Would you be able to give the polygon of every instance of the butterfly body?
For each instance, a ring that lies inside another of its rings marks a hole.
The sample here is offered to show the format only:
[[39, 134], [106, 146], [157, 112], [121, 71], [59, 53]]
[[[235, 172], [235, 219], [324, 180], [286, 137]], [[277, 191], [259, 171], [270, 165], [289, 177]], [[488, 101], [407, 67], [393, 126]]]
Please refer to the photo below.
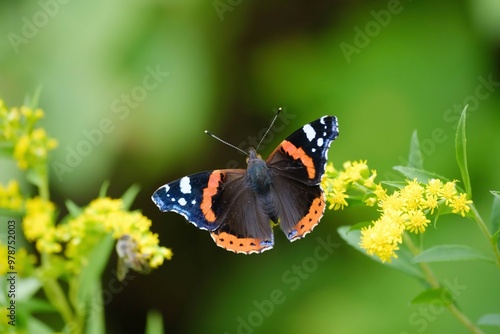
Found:
[[323, 214], [325, 207], [324, 194], [320, 184], [327, 159], [327, 154], [330, 144], [338, 135], [338, 126], [336, 116], [325, 116], [317, 120], [305, 125], [287, 138], [272, 152], [268, 159], [263, 160], [252, 147], [249, 152], [247, 169], [227, 169], [208, 171], [187, 176], [160, 187], [151, 197], [161, 211], [172, 211], [180, 214], [200, 229], [208, 230], [218, 246], [237, 253], [260, 253], [273, 247], [274, 241], [272, 223], [278, 224], [291, 242], [303, 237], [317, 225]]

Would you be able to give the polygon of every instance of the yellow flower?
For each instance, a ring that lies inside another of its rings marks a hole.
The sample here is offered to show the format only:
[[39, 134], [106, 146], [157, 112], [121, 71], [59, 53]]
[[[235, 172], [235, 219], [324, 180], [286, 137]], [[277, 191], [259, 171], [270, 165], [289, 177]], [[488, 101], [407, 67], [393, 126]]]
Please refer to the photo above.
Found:
[[426, 194], [428, 197], [431, 196], [437, 197], [442, 195], [442, 191], [443, 185], [442, 181], [439, 179], [430, 179], [426, 188]]
[[372, 225], [361, 230], [361, 235], [360, 246], [367, 251], [367, 254], [371, 255], [375, 255], [380, 258], [382, 262], [390, 262], [392, 258], [397, 258], [396, 250], [399, 250], [399, 246], [402, 242], [402, 234], [404, 230], [404, 227], [398, 214], [394, 212], [381, 216], [379, 220], [375, 221]]
[[30, 108], [25, 106], [18, 108], [7, 109], [1, 100], [0, 111], [0, 141], [7, 147], [13, 148], [13, 155], [20, 169], [27, 169], [45, 163], [48, 151], [53, 149], [57, 146], [57, 142], [53, 139], [48, 137], [44, 129], [39, 128], [35, 128], [36, 122], [43, 117], [43, 112], [40, 108], [34, 111]]
[[453, 180], [455, 181], [448, 182], [444, 184], [441, 190], [441, 196], [445, 199], [445, 203], [448, 204], [449, 204], [452, 199], [457, 193], [455, 184], [457, 180]]
[[451, 198], [450, 202], [450, 206], [452, 209], [452, 213], [460, 213], [462, 217], [465, 217], [465, 214], [470, 211], [470, 208], [468, 204], [471, 204], [472, 202], [471, 200], [467, 200], [466, 195], [465, 193], [461, 193], [457, 196], [455, 196]]
[[5, 187], [0, 184], [0, 208], [17, 211], [21, 210], [23, 205], [23, 201], [22, 197], [20, 193], [19, 185], [16, 180], [11, 180]]
[[430, 213], [433, 214], [435, 209], [439, 206], [438, 198], [437, 195], [432, 194], [428, 194], [424, 201], [422, 203], [422, 208], [425, 209], [429, 209], [431, 210]]
[[391, 210], [398, 211], [402, 211], [405, 205], [405, 200], [401, 197], [399, 192], [395, 192], [391, 195], [389, 195], [385, 197], [385, 199], [379, 201], [379, 206], [382, 210], [383, 211]]
[[[371, 172], [372, 174], [369, 178], [364, 181], [364, 186], [366, 186], [368, 188], [374, 188], [376, 185], [374, 181], [375, 177], [376, 179], [377, 174], [376, 170], [372, 170]], [[365, 162], [366, 164], [366, 161]]]
[[418, 209], [422, 202], [423, 201], [424, 189], [416, 179], [406, 182], [409, 184], [400, 190], [401, 198], [405, 201], [406, 209], [409, 210], [414, 210]]
[[410, 231], [412, 233], [422, 233], [426, 230], [425, 229], [430, 222], [425, 215], [421, 210], [410, 210], [405, 214], [405, 218], [408, 220], [405, 222], [406, 229]]
[[346, 199], [350, 197], [343, 191], [340, 191], [336, 189], [334, 189], [328, 194], [327, 199], [330, 204], [328, 209], [333, 209], [335, 210], [342, 209], [346, 206], [348, 206]]
[[43, 237], [54, 225], [53, 216], [54, 218], [55, 207], [51, 202], [44, 200], [38, 197], [26, 200], [26, 214], [23, 220], [23, 228], [26, 238], [30, 241], [35, 241], [35, 240]]
[[345, 172], [350, 182], [355, 182], [363, 178], [362, 174], [369, 170], [367, 164], [366, 166], [366, 161], [355, 161], [351, 163], [352, 162], [348, 161], [343, 165]]

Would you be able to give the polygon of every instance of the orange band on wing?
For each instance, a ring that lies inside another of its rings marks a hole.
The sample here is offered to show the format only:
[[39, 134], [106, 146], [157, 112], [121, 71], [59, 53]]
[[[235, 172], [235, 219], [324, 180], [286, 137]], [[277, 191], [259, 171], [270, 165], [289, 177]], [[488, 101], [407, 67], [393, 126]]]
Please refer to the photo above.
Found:
[[313, 229], [319, 222], [322, 216], [325, 208], [325, 204], [324, 195], [314, 199], [308, 213], [293, 227], [298, 233], [290, 240], [293, 241], [303, 237]]
[[280, 146], [281, 146], [285, 153], [286, 153], [296, 160], [300, 160], [303, 164], [306, 167], [309, 179], [314, 179], [316, 172], [312, 158], [308, 156], [302, 148], [298, 148], [290, 142], [285, 139]]
[[212, 233], [210, 234], [218, 246], [230, 251], [238, 253], [243, 253], [247, 254], [256, 253], [260, 253], [264, 251], [272, 248], [272, 244], [265, 245], [261, 245], [262, 240], [255, 238], [239, 238], [235, 236], [225, 232], [221, 232], [220, 234]]
[[217, 171], [213, 171], [208, 180], [207, 187], [203, 189], [202, 201], [200, 205], [201, 210], [205, 218], [209, 223], [213, 223], [216, 219], [215, 214], [212, 209], [212, 200], [213, 196], [217, 194], [218, 188], [222, 180], [222, 173]]

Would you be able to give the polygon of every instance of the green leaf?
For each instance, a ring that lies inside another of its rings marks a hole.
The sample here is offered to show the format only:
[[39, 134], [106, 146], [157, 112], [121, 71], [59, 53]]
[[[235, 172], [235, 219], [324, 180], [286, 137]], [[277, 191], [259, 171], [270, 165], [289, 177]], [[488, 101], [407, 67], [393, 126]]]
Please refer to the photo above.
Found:
[[30, 108], [35, 109], [38, 107], [39, 99], [41, 94], [42, 88], [42, 87], [40, 84], [35, 90], [32, 97], [28, 96], [25, 97], [24, 102], [23, 104], [30, 107]]
[[488, 314], [484, 315], [479, 319], [477, 323], [482, 326], [491, 326], [500, 327], [500, 314]]
[[482, 260], [490, 262], [495, 262], [490, 258], [485, 256], [479, 252], [467, 246], [461, 245], [440, 245], [428, 249], [413, 258], [413, 262], [416, 263], [427, 262], [425, 263], [434, 262], [458, 261], [473, 260]]
[[148, 312], [147, 316], [147, 320], [145, 333], [148, 334], [163, 334], [164, 332], [163, 325], [163, 321], [161, 313], [155, 310], [152, 310]]
[[34, 169], [29, 169], [27, 172], [26, 177], [28, 181], [39, 188], [41, 188], [44, 184], [45, 183], [44, 176], [41, 175], [38, 170]]
[[410, 148], [408, 160], [408, 167], [412, 167], [418, 169], [423, 169], [423, 157], [422, 152], [420, 148], [420, 144], [418, 138], [417, 131], [415, 130], [412, 135], [410, 143]]
[[407, 179], [412, 180], [416, 178], [419, 182], [423, 183], [427, 183], [429, 179], [440, 179], [443, 181], [449, 181], [447, 178], [440, 175], [436, 173], [417, 168], [404, 166], [394, 166], [393, 169], [403, 174]]
[[82, 212], [83, 211], [81, 207], [80, 207], [70, 199], [66, 199], [65, 202], [65, 204], [67, 208], [69, 213], [72, 217], [76, 217], [80, 215]]
[[491, 191], [494, 197], [492, 208], [491, 218], [493, 233], [493, 238], [492, 236], [493, 241], [497, 243], [497, 247], [499, 247], [500, 249], [500, 242], [499, 238], [500, 234], [500, 192], [496, 191]]
[[111, 182], [108, 180], [105, 181], [104, 181], [99, 191], [99, 198], [101, 198], [106, 197], [107, 191]]
[[411, 302], [411, 304], [431, 304], [443, 306], [449, 305], [453, 303], [454, 301], [453, 297], [449, 290], [443, 287], [442, 288], [430, 289], [424, 291], [416, 296]]
[[18, 287], [18, 292], [16, 296], [19, 301], [24, 300], [30, 300], [35, 293], [42, 287], [42, 284], [37, 278], [33, 277], [28, 277], [24, 278], [20, 278], [17, 283]]
[[34, 317], [29, 317], [27, 321], [27, 333], [48, 334], [52, 334], [57, 331], [47, 326], [46, 324]]
[[408, 183], [405, 181], [381, 181], [380, 183], [384, 185], [393, 187], [397, 189], [401, 189], [405, 187]]
[[140, 186], [136, 184], [134, 184], [128, 188], [122, 196], [121, 198], [124, 204], [124, 209], [127, 210], [131, 207], [132, 204], [140, 190]]
[[398, 253], [398, 258], [394, 259], [389, 263], [384, 263], [377, 257], [373, 255], [368, 255], [364, 249], [359, 246], [361, 231], [359, 230], [349, 230], [352, 228], [349, 226], [342, 226], [337, 229], [339, 234], [348, 244], [361, 253], [375, 261], [396, 269], [420, 281], [425, 281], [424, 276], [419, 266], [418, 266], [411, 262], [412, 257], [410, 253], [402, 248]]
[[98, 283], [109, 258], [115, 242], [111, 234], [107, 234], [99, 243], [97, 243], [89, 257], [87, 266], [83, 270], [80, 277], [81, 277], [78, 294], [78, 298], [81, 303], [86, 303], [90, 291], [95, 288], [96, 281]]
[[29, 312], [30, 313], [37, 313], [50, 312], [54, 312], [57, 310], [50, 303], [45, 300], [41, 299], [33, 298], [23, 303], [25, 307]]
[[360, 230], [365, 227], [367, 227], [372, 224], [371, 222], [367, 221], [363, 222], [360, 222], [355, 224], [351, 226], [350, 227], [348, 232], [356, 230]]
[[458, 124], [455, 143], [456, 153], [456, 157], [457, 161], [462, 177], [462, 181], [464, 185], [467, 198], [471, 199], [471, 186], [470, 179], [468, 171], [467, 163], [466, 144], [466, 134], [465, 127], [467, 114], [466, 116], [467, 105], [463, 110], [460, 118]]
[[103, 301], [99, 299], [103, 295], [102, 290], [101, 284], [99, 280], [96, 280], [92, 286], [90, 296], [94, 296], [89, 298], [89, 305], [87, 306], [88, 312], [86, 317], [85, 332], [87, 334], [105, 334], [105, 327], [104, 310]]

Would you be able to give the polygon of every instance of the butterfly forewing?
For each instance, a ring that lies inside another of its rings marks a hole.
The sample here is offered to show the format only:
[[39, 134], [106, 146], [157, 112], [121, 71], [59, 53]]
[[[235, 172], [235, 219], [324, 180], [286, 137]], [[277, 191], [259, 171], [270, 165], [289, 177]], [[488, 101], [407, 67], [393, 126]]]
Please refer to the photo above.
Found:
[[276, 172], [282, 171], [282, 175], [289, 178], [293, 178], [301, 182], [309, 184], [319, 184], [324, 173], [327, 160], [327, 154], [331, 143], [338, 135], [338, 125], [336, 116], [326, 116], [305, 125], [284, 140], [271, 154], [267, 160], [268, 166], [276, 170]]

